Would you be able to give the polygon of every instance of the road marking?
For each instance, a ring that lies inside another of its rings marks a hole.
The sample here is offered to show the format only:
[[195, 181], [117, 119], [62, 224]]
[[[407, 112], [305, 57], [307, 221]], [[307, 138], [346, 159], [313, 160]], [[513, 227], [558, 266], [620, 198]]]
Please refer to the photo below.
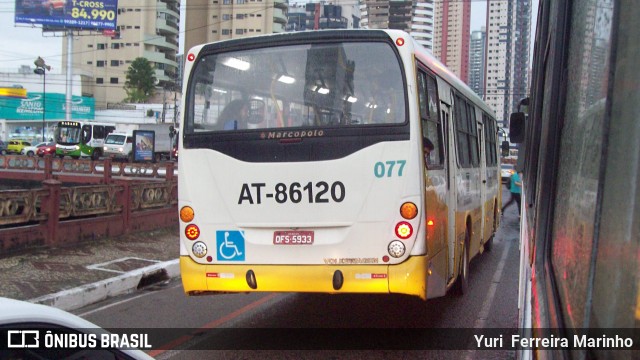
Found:
[[[142, 294], [125, 299], [106, 305], [100, 307], [77, 315], [77, 316], [84, 317], [97, 312], [116, 306], [126, 303], [133, 300], [137, 299], [154, 294], [156, 292], [147, 292]], [[167, 290], [183, 286], [180, 282], [172, 286], [162, 290]]]
[[[502, 276], [512, 242], [508, 241], [503, 251], [500, 261], [491, 281], [492, 282], [487, 293], [487, 295], [483, 303], [482, 308], [478, 315], [478, 317], [475, 321], [474, 326], [475, 329], [481, 329], [485, 327], [490, 311], [491, 306], [494, 300], [498, 285]], [[475, 350], [468, 350], [465, 359], [470, 360], [475, 358], [474, 356]], [[472, 343], [467, 346], [472, 347], [478, 344]]]
[[[272, 293], [224, 316], [216, 320], [210, 322], [197, 329], [199, 330], [210, 329], [215, 328], [234, 319], [267, 302], [279, 295], [278, 293]], [[199, 331], [195, 330], [196, 334], [184, 335], [168, 343], [161, 346], [159, 350], [153, 350], [148, 352], [148, 355], [155, 358], [168, 351], [172, 350], [176, 347], [185, 343], [194, 338]]]

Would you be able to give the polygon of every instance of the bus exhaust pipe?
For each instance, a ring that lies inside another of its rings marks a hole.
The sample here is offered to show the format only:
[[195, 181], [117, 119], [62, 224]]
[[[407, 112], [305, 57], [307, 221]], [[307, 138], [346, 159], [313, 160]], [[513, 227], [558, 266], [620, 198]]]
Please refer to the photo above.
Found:
[[254, 270], [248, 270], [246, 274], [246, 280], [248, 285], [251, 289], [256, 290], [257, 288], [257, 282], [255, 274], [253, 271]]
[[336, 270], [334, 273], [333, 278], [333, 282], [332, 280], [334, 290], [339, 290], [342, 288], [344, 281], [344, 277], [341, 271], [340, 270]]

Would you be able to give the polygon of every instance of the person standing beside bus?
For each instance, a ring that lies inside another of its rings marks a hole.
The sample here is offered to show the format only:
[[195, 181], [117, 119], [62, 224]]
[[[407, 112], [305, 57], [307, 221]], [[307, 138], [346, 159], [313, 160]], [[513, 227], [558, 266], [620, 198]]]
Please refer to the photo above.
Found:
[[509, 190], [510, 188], [511, 199], [507, 203], [503, 205], [502, 210], [503, 215], [505, 208], [515, 201], [517, 203], [518, 211], [518, 216], [520, 216], [521, 206], [521, 184], [522, 186], [520, 174], [518, 172], [514, 172], [510, 179], [510, 185]]

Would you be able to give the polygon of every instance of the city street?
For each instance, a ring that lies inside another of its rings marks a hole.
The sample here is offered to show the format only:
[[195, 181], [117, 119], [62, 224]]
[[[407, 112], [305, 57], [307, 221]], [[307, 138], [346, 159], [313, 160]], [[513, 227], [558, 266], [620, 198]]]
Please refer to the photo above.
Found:
[[[437, 353], [439, 358], [502, 359], [515, 357], [514, 353], [509, 351], [475, 350], [429, 350], [428, 329], [440, 328], [444, 331], [487, 328], [512, 329], [517, 327], [518, 266], [519, 262], [518, 221], [515, 204], [506, 210], [492, 250], [477, 257], [471, 263], [470, 291], [462, 297], [452, 295], [423, 302], [416, 298], [392, 295], [262, 294], [230, 294], [196, 297], [185, 297], [179, 278], [123, 297], [115, 298], [74, 312], [101, 326], [112, 329], [133, 328], [141, 330], [159, 329], [164, 342], [155, 344], [149, 354], [160, 359], [194, 359], [204, 357], [202, 351], [208, 351], [206, 358], [253, 358], [257, 356], [268, 359], [295, 358], [363, 358], [382, 359], [399, 356], [395, 350], [305, 350], [305, 345], [295, 341], [299, 336], [292, 336], [292, 340], [282, 339], [275, 345], [259, 346], [245, 338], [238, 338], [233, 350], [221, 349], [219, 336], [261, 335], [259, 331], [248, 331], [243, 334], [242, 329], [268, 329], [264, 334], [281, 332], [283, 336], [294, 334], [291, 329], [299, 329], [305, 335], [324, 334], [319, 329], [335, 329], [346, 338], [331, 347], [338, 349], [350, 349], [350, 341], [356, 349], [361, 343], [348, 337], [359, 335], [394, 335], [389, 331], [379, 329], [402, 329], [407, 345], [402, 348], [402, 358], [425, 358], [424, 351]], [[503, 196], [508, 202], [509, 196], [503, 186]], [[226, 328], [221, 334], [213, 329]], [[414, 327], [416, 332], [405, 330]], [[289, 350], [284, 353], [275, 349]], [[441, 349], [441, 344], [434, 347]]]

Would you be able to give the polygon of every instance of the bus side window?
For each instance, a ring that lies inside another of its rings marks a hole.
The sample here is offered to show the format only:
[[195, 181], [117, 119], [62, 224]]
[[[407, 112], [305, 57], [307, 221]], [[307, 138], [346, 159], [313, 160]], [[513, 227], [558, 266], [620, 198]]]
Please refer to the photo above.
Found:
[[422, 126], [422, 131], [423, 139], [428, 139], [434, 147], [428, 154], [425, 154], [425, 158], [428, 168], [432, 169], [437, 168], [441, 168], [443, 164], [442, 131], [442, 127], [441, 122], [438, 116], [438, 107], [437, 109], [438, 100], [435, 79], [424, 72], [420, 71], [418, 75], [418, 86], [420, 106], [420, 114]]
[[429, 108], [429, 120], [428, 135], [430, 136], [435, 147], [435, 152], [433, 160], [435, 165], [439, 167], [443, 166], [444, 160], [443, 137], [443, 132], [442, 121], [439, 117], [438, 105], [439, 101], [436, 82], [434, 77], [430, 76], [427, 76], [427, 92]]
[[84, 125], [82, 128], [82, 143], [86, 144], [87, 143], [91, 140], [92, 136], [91, 125]]
[[105, 135], [104, 126], [99, 125], [95, 125], [93, 129], [93, 137], [96, 139], [104, 139]]

